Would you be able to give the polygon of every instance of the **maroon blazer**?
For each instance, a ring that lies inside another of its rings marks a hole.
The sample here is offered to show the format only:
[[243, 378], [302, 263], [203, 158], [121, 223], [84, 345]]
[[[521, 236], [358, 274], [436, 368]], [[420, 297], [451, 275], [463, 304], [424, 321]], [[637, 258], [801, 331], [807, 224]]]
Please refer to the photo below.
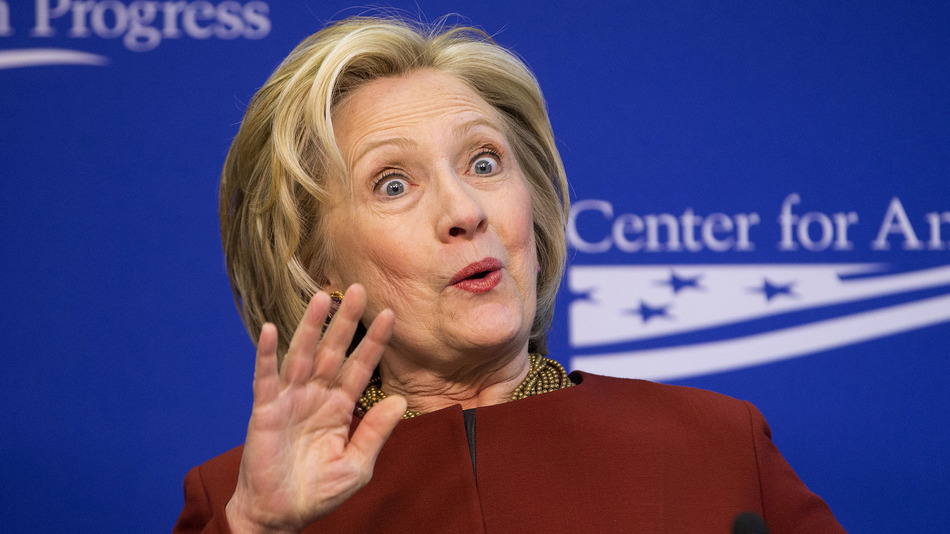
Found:
[[[575, 387], [504, 404], [476, 409], [475, 428], [477, 478], [472, 463], [461, 410], [458, 405], [400, 422], [381, 451], [370, 483], [333, 512], [307, 528], [304, 532], [477, 532], [492, 533], [561, 532], [730, 533], [737, 514], [750, 510], [765, 518], [771, 534], [844, 532], [823, 500], [807, 489], [771, 442], [769, 427], [757, 409], [748, 403], [708, 391], [574, 372]], [[185, 507], [174, 530], [178, 532], [229, 532], [223, 511], [235, 488], [242, 450], [240, 446], [191, 470], [185, 478]]]

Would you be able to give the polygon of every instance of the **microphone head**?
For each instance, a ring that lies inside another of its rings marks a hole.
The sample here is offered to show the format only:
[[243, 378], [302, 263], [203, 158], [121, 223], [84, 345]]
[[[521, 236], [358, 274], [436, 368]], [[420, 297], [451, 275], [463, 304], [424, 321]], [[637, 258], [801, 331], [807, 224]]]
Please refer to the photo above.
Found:
[[758, 514], [751, 512], [742, 512], [735, 519], [732, 532], [734, 534], [768, 534], [768, 529], [763, 519]]

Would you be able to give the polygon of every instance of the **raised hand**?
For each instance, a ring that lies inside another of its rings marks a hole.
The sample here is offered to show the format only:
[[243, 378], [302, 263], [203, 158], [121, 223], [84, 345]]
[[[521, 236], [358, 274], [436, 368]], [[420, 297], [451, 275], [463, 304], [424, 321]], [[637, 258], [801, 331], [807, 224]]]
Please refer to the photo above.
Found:
[[348, 290], [326, 333], [320, 336], [330, 304], [330, 296], [321, 292], [312, 298], [291, 342], [279, 373], [277, 369], [277, 331], [273, 324], [264, 324], [258, 344], [254, 383], [254, 400], [235, 493], [225, 509], [233, 532], [297, 532], [310, 523], [332, 511], [370, 480], [377, 454], [406, 409], [405, 399], [390, 396], [370, 409], [350, 439], [349, 429], [355, 404], [370, 378], [392, 333], [394, 320], [392, 310], [385, 310], [376, 317], [357, 349], [346, 359], [345, 354], [366, 304], [365, 290], [359, 285], [353, 285]]

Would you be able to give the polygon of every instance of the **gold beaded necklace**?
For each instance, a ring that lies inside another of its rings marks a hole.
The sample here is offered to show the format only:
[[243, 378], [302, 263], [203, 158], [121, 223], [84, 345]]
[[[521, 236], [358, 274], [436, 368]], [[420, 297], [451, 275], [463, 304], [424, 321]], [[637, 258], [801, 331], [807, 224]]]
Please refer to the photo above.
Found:
[[[574, 385], [571, 381], [565, 369], [557, 361], [532, 353], [529, 357], [530, 367], [527, 375], [523, 381], [519, 384], [510, 397], [511, 400], [517, 400], [569, 387]], [[371, 379], [363, 393], [357, 401], [356, 411], [358, 415], [362, 416], [373, 406], [388, 396], [381, 389], [381, 379], [378, 375]], [[421, 412], [406, 409], [402, 419], [407, 419], [421, 415]]]

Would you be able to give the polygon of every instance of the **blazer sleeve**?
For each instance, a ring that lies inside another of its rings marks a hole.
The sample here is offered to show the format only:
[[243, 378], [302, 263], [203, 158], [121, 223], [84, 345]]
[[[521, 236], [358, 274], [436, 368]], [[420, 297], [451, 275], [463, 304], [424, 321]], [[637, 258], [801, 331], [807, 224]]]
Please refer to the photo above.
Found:
[[173, 534], [199, 533], [206, 534], [230, 534], [230, 529], [224, 513], [224, 508], [216, 506], [212, 501], [202, 477], [202, 466], [200, 465], [191, 469], [187, 474], [184, 481], [184, 494], [185, 502], [184, 507], [173, 530]]
[[772, 441], [770, 428], [764, 417], [751, 403], [745, 402], [751, 421], [753, 442], [759, 476], [759, 482], [764, 518], [771, 534], [836, 534], [845, 532], [824, 500], [809, 490], [786, 461]]

